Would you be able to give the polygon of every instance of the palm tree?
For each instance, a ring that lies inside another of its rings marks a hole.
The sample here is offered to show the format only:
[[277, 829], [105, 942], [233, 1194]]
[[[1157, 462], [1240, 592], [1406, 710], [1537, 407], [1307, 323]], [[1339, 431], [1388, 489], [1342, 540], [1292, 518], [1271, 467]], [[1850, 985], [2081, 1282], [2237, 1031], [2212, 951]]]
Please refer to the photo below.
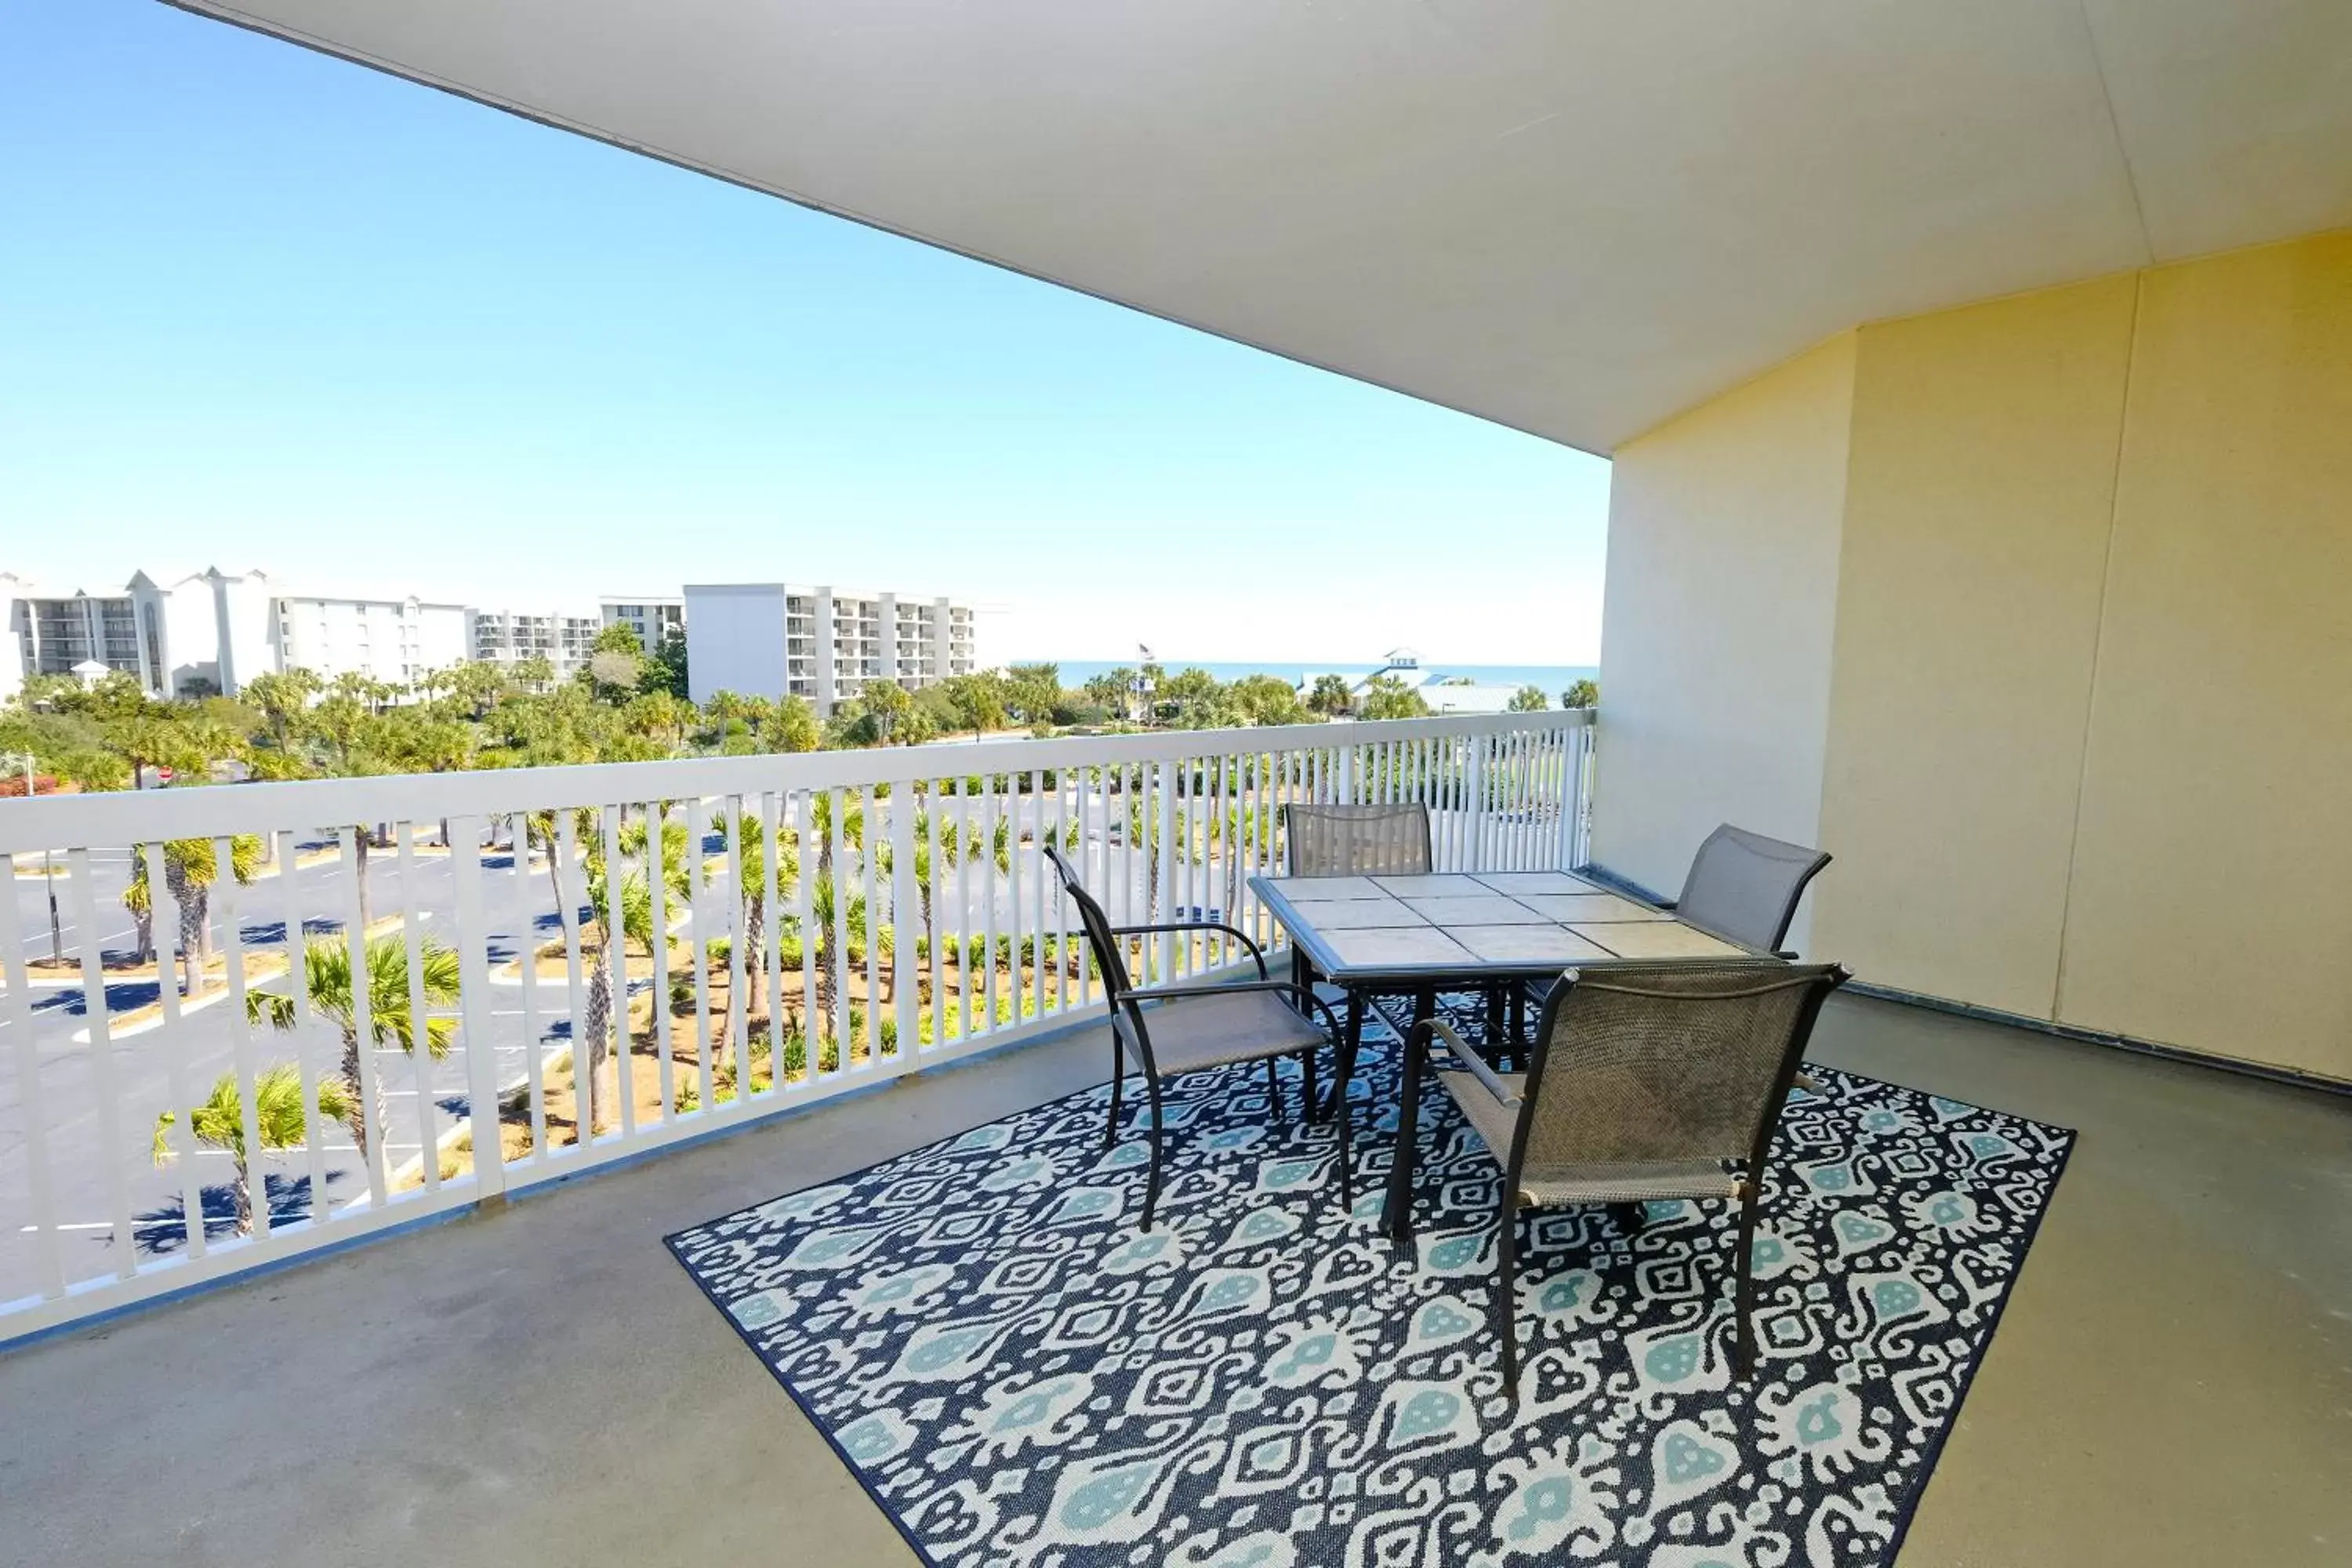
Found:
[[[446, 1058], [457, 1024], [454, 1018], [432, 1016], [433, 1008], [455, 1005], [459, 996], [459, 965], [457, 951], [429, 937], [421, 938], [420, 968], [425, 1016], [421, 1019], [413, 1013], [408, 981], [408, 947], [405, 934], [389, 934], [365, 943], [366, 988], [371, 1041], [376, 1047], [394, 1046], [413, 1055], [421, 1034], [431, 1058]], [[312, 1011], [338, 1026], [343, 1041], [340, 1071], [347, 1102], [342, 1113], [363, 1159], [369, 1151], [368, 1120], [362, 1100], [361, 1051], [348, 940], [340, 935], [313, 939], [305, 944], [304, 984]], [[250, 1021], [290, 1033], [300, 1022], [292, 994], [257, 990], [247, 994]], [[380, 1127], [385, 1124], [380, 1078], [374, 1120]]]
[[[1130, 852], [1140, 847], [1146, 858], [1147, 906], [1143, 923], [1156, 922], [1160, 918], [1159, 906], [1161, 879], [1162, 838], [1160, 818], [1156, 812], [1147, 810], [1143, 799], [1130, 795], [1126, 837]], [[1186, 825], [1178, 826], [1176, 838], [1169, 845], [1171, 866], [1202, 864], [1201, 847]], [[1152, 946], [1148, 941], [1141, 944], [1146, 963], [1150, 964]]]
[[[582, 1103], [593, 1111], [593, 1076], [610, 1048], [614, 1006], [612, 974], [616, 963], [625, 972], [627, 943], [634, 939], [650, 953], [655, 941], [650, 888], [644, 872], [624, 871], [619, 890], [619, 946], [615, 948], [609, 868], [599, 847], [592, 844], [586, 858], [587, 890], [598, 957], [591, 967], [581, 1037], [586, 1043], [574, 1074]], [[683, 893], [666, 865], [665, 886], [674, 893]]]
[[1353, 707], [1353, 694], [1345, 677], [1333, 673], [1326, 673], [1317, 678], [1306, 700], [1307, 708], [1329, 717], [1336, 717], [1347, 713]]
[[861, 892], [850, 891], [841, 911], [843, 933], [846, 938], [845, 952], [835, 940], [835, 914], [840, 896], [833, 880], [814, 882], [810, 889], [810, 921], [816, 929], [814, 1014], [829, 1030], [839, 989], [835, 968], [838, 959], [846, 972], [864, 958], [869, 939], [867, 901]]
[[239, 699], [260, 710], [277, 748], [281, 752], [289, 751], [311, 698], [318, 694], [323, 683], [312, 670], [298, 666], [280, 671], [265, 671], [242, 683]]
[[[715, 821], [722, 841], [740, 853], [740, 880], [734, 893], [737, 900], [735, 928], [739, 932], [746, 984], [740, 997], [730, 984], [728, 1016], [722, 1022], [721, 1039], [733, 1037], [736, 1014], [740, 1008], [747, 1031], [751, 1014], [762, 1006], [769, 913], [766, 899], [766, 863], [772, 836], [756, 812], [735, 815], [722, 811]], [[796, 890], [800, 867], [794, 837], [788, 829], [775, 836], [777, 896], [789, 899]], [[665, 864], [684, 870], [685, 857], [682, 828], [674, 852], [667, 831], [665, 837]], [[684, 896], [682, 882], [677, 890]]]
[[[206, 1100], [189, 1110], [189, 1128], [197, 1142], [229, 1152], [233, 1163], [233, 1190], [236, 1234], [250, 1235], [254, 1227], [249, 1152], [246, 1144], [241, 1100], [235, 1073], [219, 1077]], [[308, 1121], [298, 1068], [291, 1063], [278, 1063], [261, 1071], [255, 1083], [257, 1129], [263, 1151], [271, 1152], [299, 1146], [308, 1140]], [[343, 1083], [330, 1078], [317, 1085], [318, 1113], [333, 1120], [348, 1120], [352, 1110]], [[152, 1158], [159, 1167], [173, 1158], [169, 1131], [177, 1122], [174, 1111], [160, 1113], [153, 1135]], [[312, 1194], [314, 1215], [325, 1194]]]
[[960, 835], [955, 820], [942, 819], [938, 829], [939, 861], [932, 858], [932, 818], [929, 811], [917, 809], [912, 830], [915, 842], [914, 868], [926, 951], [929, 955], [929, 965], [935, 985], [944, 962], [938, 944], [935, 913], [936, 884], [945, 879], [950, 868], [976, 856], [977, 845]]
[[1206, 826], [1212, 864], [1222, 856], [1225, 919], [1236, 923], [1245, 858], [1257, 849], [1271, 844], [1277, 814], [1269, 807], [1235, 801], [1213, 813]]
[[[182, 995], [193, 995], [200, 985], [203, 968], [212, 952], [209, 915], [210, 889], [218, 870], [214, 840], [191, 837], [164, 843], [165, 881], [178, 910], [178, 943], [183, 965]], [[142, 853], [134, 855], [129, 884], [121, 899], [139, 926], [142, 951], [152, 945], [152, 891], [148, 885], [148, 858]], [[252, 881], [262, 858], [262, 840], [258, 836], [242, 835], [230, 838], [232, 875], [240, 885]]]

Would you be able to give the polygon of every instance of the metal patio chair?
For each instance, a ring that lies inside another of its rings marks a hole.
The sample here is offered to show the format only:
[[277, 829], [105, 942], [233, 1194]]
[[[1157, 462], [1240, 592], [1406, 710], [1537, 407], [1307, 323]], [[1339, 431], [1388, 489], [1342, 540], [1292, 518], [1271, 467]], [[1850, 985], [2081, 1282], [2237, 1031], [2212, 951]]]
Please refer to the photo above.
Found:
[[[1686, 923], [1740, 944], [1791, 961], [1799, 954], [1781, 946], [1807, 886], [1833, 858], [1828, 853], [1765, 836], [1725, 823], [1711, 833], [1694, 856], [1680, 898], [1658, 903]], [[1530, 983], [1526, 994], [1538, 1002], [1553, 988], [1554, 981]]]
[[1765, 968], [1750, 965], [1645, 965], [1590, 972], [1556, 989], [1546, 1004], [1527, 1074], [1498, 1075], [1438, 1018], [1417, 1026], [1408, 1044], [1395, 1168], [1400, 1239], [1410, 1234], [1414, 1126], [1422, 1073], [1433, 1039], [1447, 1047], [1455, 1065], [1437, 1070], [1440, 1082], [1503, 1170], [1497, 1220], [1496, 1314], [1506, 1392], [1517, 1401], [1516, 1283], [1518, 1214], [1532, 1208], [1606, 1203], [1636, 1229], [1641, 1202], [1720, 1199], [1738, 1205], [1734, 1247], [1736, 1367], [1743, 1380], [1753, 1372], [1751, 1255], [1763, 1172], [1774, 1129], [1821, 1007], [1849, 974], [1834, 964]]
[[1727, 825], [1720, 825], [1701, 846], [1694, 858], [1679, 899], [1663, 905], [1686, 922], [1718, 936], [1792, 960], [1797, 954], [1780, 948], [1807, 885], [1832, 861], [1827, 853]]
[[1420, 803], [1383, 805], [1321, 805], [1290, 802], [1283, 806], [1286, 874], [1295, 877], [1407, 875], [1429, 874], [1433, 867], [1430, 817], [1426, 805]]
[[[1336, 1013], [1309, 987], [1269, 979], [1262, 950], [1245, 932], [1222, 922], [1197, 920], [1113, 926], [1056, 845], [1043, 846], [1065, 891], [1076, 906], [1105, 987], [1113, 1030], [1112, 1089], [1104, 1145], [1116, 1142], [1129, 1057], [1141, 1071], [1151, 1111], [1150, 1161], [1141, 1226], [1150, 1228], [1161, 1186], [1165, 1136], [1161, 1086], [1167, 1079], [1211, 1068], [1264, 1060], [1271, 1103], [1280, 1107], [1276, 1064], [1280, 1058], [1297, 1056], [1302, 1064], [1303, 1108], [1310, 1118], [1316, 1101], [1314, 1052], [1326, 1045], [1334, 1050], [1336, 1095], [1339, 1104], [1337, 1185], [1342, 1213], [1351, 1205], [1350, 1126], [1345, 1094], [1348, 1063]], [[1193, 986], [1137, 986], [1127, 967], [1123, 938], [1135, 935], [1198, 931], [1220, 932], [1237, 940], [1255, 959], [1260, 978], [1255, 982]]]

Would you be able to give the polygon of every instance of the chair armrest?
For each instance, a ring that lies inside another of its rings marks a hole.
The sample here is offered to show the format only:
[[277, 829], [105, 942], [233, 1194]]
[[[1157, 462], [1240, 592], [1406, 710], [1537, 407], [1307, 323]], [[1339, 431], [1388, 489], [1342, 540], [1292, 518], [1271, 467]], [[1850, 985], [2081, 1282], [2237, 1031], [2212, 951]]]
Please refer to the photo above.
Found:
[[1267, 980], [1196, 986], [1137, 989], [1127, 992], [1122, 1000], [1129, 1003], [1153, 1002], [1171, 1003], [1243, 993], [1283, 994], [1297, 997], [1319, 1011], [1335, 1042], [1342, 1037], [1339, 1020], [1329, 1004], [1309, 988], [1288, 982]]
[[1425, 1047], [1432, 1036], [1442, 1036], [1454, 1055], [1493, 1099], [1504, 1105], [1517, 1105], [1520, 1100], [1446, 1022], [1433, 1016], [1414, 1027], [1414, 1042]]
[[1798, 951], [1791, 949], [1781, 949], [1776, 951], [1772, 955], [1782, 960], [1793, 963], [1798, 961], [1801, 956]]
[[1111, 934], [1118, 936], [1191, 931], [1210, 931], [1224, 932], [1238, 940], [1250, 952], [1257, 966], [1262, 981], [1269, 976], [1263, 950], [1247, 933], [1228, 923], [1206, 921], [1173, 921], [1111, 927]]

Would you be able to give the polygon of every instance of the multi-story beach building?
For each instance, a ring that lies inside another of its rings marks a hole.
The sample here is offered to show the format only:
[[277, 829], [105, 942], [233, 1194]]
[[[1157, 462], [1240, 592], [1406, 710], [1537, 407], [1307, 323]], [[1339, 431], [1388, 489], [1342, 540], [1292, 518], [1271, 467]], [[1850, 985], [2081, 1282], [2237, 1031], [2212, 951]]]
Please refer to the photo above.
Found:
[[536, 656], [549, 659], [558, 679], [567, 679], [586, 663], [593, 653], [594, 641], [604, 623], [598, 617], [551, 611], [523, 612], [471, 610], [471, 658], [511, 666]]
[[765, 697], [801, 695], [824, 715], [878, 679], [915, 690], [977, 668], [973, 609], [943, 597], [922, 599], [899, 595], [781, 584], [687, 584], [683, 592], [690, 694], [699, 703], [719, 689]]
[[625, 625], [635, 632], [645, 653], [651, 656], [672, 630], [682, 630], [685, 625], [685, 599], [681, 596], [639, 597], [607, 597], [600, 600], [601, 623], [604, 626]]
[[425, 671], [457, 664], [470, 657], [471, 611], [459, 605], [421, 601], [414, 596], [399, 599], [285, 595], [275, 600], [275, 639], [278, 668], [304, 668], [329, 680], [349, 672], [404, 689]]
[[0, 591], [13, 657], [0, 659], [0, 698], [14, 693], [26, 675], [71, 675], [93, 679], [100, 670], [130, 673], [151, 696], [164, 697], [234, 693], [245, 680], [276, 665], [270, 637], [270, 580], [258, 571], [232, 575], [215, 568], [163, 581], [140, 571], [119, 591], [40, 585], [9, 574], [0, 574]]

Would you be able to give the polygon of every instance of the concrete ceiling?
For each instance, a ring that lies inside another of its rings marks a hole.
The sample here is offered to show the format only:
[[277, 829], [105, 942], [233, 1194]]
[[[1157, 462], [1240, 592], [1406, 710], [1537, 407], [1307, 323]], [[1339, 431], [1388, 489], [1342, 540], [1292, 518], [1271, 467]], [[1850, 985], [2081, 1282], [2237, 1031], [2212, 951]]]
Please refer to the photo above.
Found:
[[2352, 0], [185, 0], [189, 6], [664, 158], [1598, 453], [1851, 324], [2352, 223]]

